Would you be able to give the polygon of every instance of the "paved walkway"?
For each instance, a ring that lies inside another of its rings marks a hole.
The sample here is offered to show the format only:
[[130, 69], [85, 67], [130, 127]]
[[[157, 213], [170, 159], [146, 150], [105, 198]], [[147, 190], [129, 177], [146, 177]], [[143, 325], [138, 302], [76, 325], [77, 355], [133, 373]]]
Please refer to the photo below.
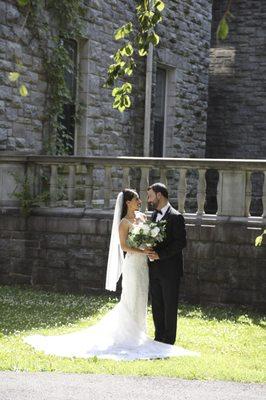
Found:
[[106, 375], [45, 373], [35, 373], [7, 372], [0, 372], [0, 400], [160, 400], [266, 400], [266, 385], [252, 384], [244, 384], [231, 382], [215, 381], [191, 381], [180, 379], [169, 378], [137, 377], [130, 377]]

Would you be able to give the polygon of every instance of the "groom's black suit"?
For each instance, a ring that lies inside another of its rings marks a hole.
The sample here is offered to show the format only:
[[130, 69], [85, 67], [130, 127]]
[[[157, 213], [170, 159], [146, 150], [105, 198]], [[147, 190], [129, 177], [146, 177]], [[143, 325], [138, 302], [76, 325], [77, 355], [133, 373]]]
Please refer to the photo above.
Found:
[[[186, 247], [186, 239], [185, 222], [183, 216], [170, 205], [165, 214], [161, 220], [166, 220], [166, 236], [163, 242], [159, 243], [154, 249], [159, 256], [159, 259], [149, 263], [150, 290], [152, 301], [152, 310], [155, 329], [155, 340], [170, 344], [174, 344], [176, 336], [177, 315], [180, 279], [183, 275], [183, 258], [182, 249]], [[153, 222], [156, 217], [155, 211], [152, 216]]]

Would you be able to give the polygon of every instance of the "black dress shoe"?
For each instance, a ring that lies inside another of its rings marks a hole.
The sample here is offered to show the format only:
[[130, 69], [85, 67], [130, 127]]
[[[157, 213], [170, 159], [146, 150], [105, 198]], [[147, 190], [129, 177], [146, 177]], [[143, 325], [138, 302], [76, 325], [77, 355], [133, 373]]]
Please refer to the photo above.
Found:
[[164, 343], [164, 339], [162, 338], [154, 338], [154, 342], [155, 341], [159, 342]]
[[163, 343], [167, 344], [174, 345], [175, 341], [176, 340], [172, 341], [174, 340], [169, 340], [165, 339], [164, 341], [163, 339]]

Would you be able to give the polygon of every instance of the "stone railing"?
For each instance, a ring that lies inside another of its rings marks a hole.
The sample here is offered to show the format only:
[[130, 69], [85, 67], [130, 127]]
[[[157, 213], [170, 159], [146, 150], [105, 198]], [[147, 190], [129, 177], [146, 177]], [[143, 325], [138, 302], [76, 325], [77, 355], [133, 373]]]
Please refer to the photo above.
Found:
[[[186, 181], [192, 170], [195, 187], [194, 194], [197, 216], [203, 216], [206, 203], [206, 171], [215, 170], [218, 177], [218, 184], [215, 193], [217, 204], [217, 215], [239, 217], [249, 216], [252, 193], [252, 173], [258, 173], [262, 176], [260, 189], [262, 209], [261, 217], [266, 218], [266, 161], [260, 160], [194, 159], [123, 157], [95, 157], [61, 156], [9, 155], [3, 153], [0, 157], [0, 206], [5, 207], [19, 206], [19, 202], [14, 194], [30, 191], [30, 196], [35, 197], [46, 190], [48, 202], [45, 206], [54, 207], [63, 206], [71, 208], [76, 207], [111, 209], [117, 193], [124, 187], [135, 187], [140, 193], [143, 211], [147, 208], [146, 191], [149, 184], [159, 180], [167, 184], [171, 181], [171, 192], [176, 193], [176, 203], [180, 212], [184, 214], [189, 186]], [[25, 184], [25, 178], [27, 178], [27, 188]]]

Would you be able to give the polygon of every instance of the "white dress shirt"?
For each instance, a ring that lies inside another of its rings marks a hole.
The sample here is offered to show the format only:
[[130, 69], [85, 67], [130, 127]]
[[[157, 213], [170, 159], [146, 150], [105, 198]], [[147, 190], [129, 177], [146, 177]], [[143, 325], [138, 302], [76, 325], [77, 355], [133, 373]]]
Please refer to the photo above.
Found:
[[162, 213], [158, 213], [156, 218], [156, 222], [160, 221], [163, 217], [168, 209], [170, 205], [169, 201], [160, 211], [163, 213], [161, 214]]

